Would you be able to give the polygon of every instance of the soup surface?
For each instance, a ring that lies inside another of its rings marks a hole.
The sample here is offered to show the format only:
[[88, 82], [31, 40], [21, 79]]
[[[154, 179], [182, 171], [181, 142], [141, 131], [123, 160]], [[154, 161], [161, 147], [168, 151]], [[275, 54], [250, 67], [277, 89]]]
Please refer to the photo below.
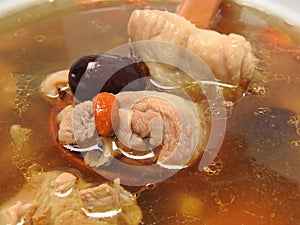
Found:
[[[225, 137], [218, 155], [211, 165], [202, 171], [198, 171], [198, 164], [180, 171], [170, 178], [162, 182], [144, 187], [125, 187], [138, 195], [138, 203], [143, 212], [143, 224], [160, 224], [257, 225], [261, 224], [276, 225], [300, 225], [300, 107], [298, 103], [300, 96], [300, 53], [299, 44], [300, 30], [277, 18], [247, 7], [242, 7], [230, 1], [224, 1], [221, 6], [221, 17], [213, 29], [225, 34], [236, 33], [243, 35], [252, 45], [255, 54], [259, 60], [255, 73], [255, 78], [249, 85], [247, 92], [232, 105], [227, 108], [228, 115], [227, 122]], [[96, 52], [104, 52], [128, 42], [126, 27], [132, 10], [137, 6], [124, 4], [120, 1], [93, 3], [89, 5], [77, 5], [74, 1], [62, 2], [58, 1], [44, 4], [0, 20], [0, 83], [2, 87], [0, 91], [2, 97], [0, 111], [0, 166], [1, 170], [0, 181], [0, 203], [4, 203], [18, 192], [24, 183], [31, 179], [35, 171], [68, 170], [77, 169], [85, 180], [95, 183], [101, 179], [99, 174], [86, 171], [68, 159], [64, 153], [59, 150], [49, 131], [49, 119], [52, 105], [44, 101], [39, 94], [39, 85], [48, 74], [68, 68], [80, 56]], [[25, 144], [17, 144], [11, 141], [10, 129], [15, 123], [32, 130]], [[150, 7], [174, 11], [178, 1], [163, 1], [155, 3], [149, 3]]]

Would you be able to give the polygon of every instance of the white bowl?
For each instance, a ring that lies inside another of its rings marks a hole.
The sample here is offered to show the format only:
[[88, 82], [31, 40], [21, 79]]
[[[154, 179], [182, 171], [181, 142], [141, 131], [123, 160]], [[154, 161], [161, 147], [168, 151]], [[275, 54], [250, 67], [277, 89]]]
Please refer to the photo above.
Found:
[[[262, 11], [278, 16], [282, 18], [289, 24], [300, 27], [300, 5], [298, 1], [294, 0], [235, 0], [235, 1], [244, 5], [251, 6], [256, 8]], [[0, 0], [0, 18], [16, 12], [17, 11], [33, 5], [39, 4], [47, 2], [54, 2], [59, 0]]]
[[31, 6], [45, 2], [49, 2], [50, 1], [42, 0], [0, 0], [0, 18], [2, 18], [9, 15], [17, 12], [18, 11]]
[[260, 10], [268, 13], [269, 14], [275, 15], [285, 20], [288, 24], [300, 27], [300, 5], [298, 1], [294, 0], [235, 0], [235, 1], [244, 5], [251, 6]]

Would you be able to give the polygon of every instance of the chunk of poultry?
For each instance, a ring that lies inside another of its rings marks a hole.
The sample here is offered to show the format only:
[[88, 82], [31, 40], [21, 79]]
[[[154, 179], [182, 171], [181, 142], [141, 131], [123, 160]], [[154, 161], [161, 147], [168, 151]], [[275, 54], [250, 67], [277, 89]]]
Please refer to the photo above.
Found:
[[[205, 141], [206, 130], [204, 118], [194, 102], [173, 94], [155, 91], [127, 91], [118, 93], [116, 97], [118, 104], [117, 112], [119, 116], [117, 120], [112, 120], [113, 130], [119, 142], [125, 147], [135, 152], [137, 155], [154, 150], [157, 152], [157, 163], [165, 167], [171, 168], [181, 168], [187, 166], [202, 152]], [[92, 101], [86, 101], [78, 104], [74, 107], [68, 106], [61, 111], [57, 117], [59, 124], [58, 139], [61, 144], [80, 144], [89, 143], [97, 140], [96, 131], [93, 115]], [[90, 165], [95, 166], [99, 166], [107, 161], [102, 161], [103, 157], [111, 161], [114, 148], [104, 144], [106, 139], [98, 139], [103, 144], [102, 149], [105, 153], [99, 155], [100, 151], [88, 151], [85, 155], [85, 161]], [[126, 151], [118, 149], [127, 157]], [[152, 151], [150, 155], [154, 156]]]
[[61, 144], [83, 144], [90, 141], [95, 139], [96, 135], [96, 130], [92, 102], [90, 101], [85, 101], [74, 106], [74, 107], [70, 106], [70, 105], [66, 107], [59, 113], [57, 117], [57, 121], [59, 124], [58, 139]]
[[[133, 42], [134, 41], [153, 40], [167, 42], [177, 45], [179, 45], [193, 52], [197, 55], [210, 67], [216, 78], [220, 82], [237, 86], [241, 86], [248, 82], [252, 77], [254, 72], [256, 59], [252, 52], [252, 48], [249, 42], [243, 37], [237, 34], [224, 35], [212, 30], [199, 29], [189, 21], [179, 15], [165, 11], [153, 10], [135, 10], [131, 16], [128, 25], [128, 34]], [[151, 63], [146, 63], [149, 68], [152, 75], [160, 76], [161, 71], [156, 71], [154, 66], [148, 65]], [[143, 59], [143, 55], [147, 54], [144, 49], [134, 49], [137, 51], [137, 55]], [[162, 51], [157, 53], [164, 54], [160, 47], [155, 49], [150, 49], [150, 51]], [[182, 57], [173, 57], [178, 61], [183, 60]], [[174, 62], [175, 66], [180, 62]]]
[[42, 174], [41, 176], [26, 183], [20, 192], [12, 199], [5, 203], [1, 206], [0, 221], [1, 224], [53, 224], [57, 225], [62, 224], [66, 225], [84, 224], [90, 225], [95, 224], [103, 225], [112, 224], [130, 224], [134, 225], [140, 223], [142, 217], [142, 213], [136, 202], [135, 196], [123, 189], [117, 179], [113, 185], [105, 183], [91, 188], [89, 183], [82, 182], [78, 182], [78, 179], [72, 174], [67, 172], [61, 173], [57, 171], [53, 171]]
[[119, 111], [120, 119], [118, 127], [115, 131], [117, 138], [127, 147], [140, 151], [152, 149], [159, 149], [158, 162], [161, 165], [168, 168], [172, 167], [177, 168], [186, 166], [201, 152], [205, 139], [205, 130], [203, 121], [199, 117], [196, 107], [194, 103], [178, 96], [166, 93], [154, 91], [139, 91], [137, 92], [122, 92], [117, 95], [119, 106]]

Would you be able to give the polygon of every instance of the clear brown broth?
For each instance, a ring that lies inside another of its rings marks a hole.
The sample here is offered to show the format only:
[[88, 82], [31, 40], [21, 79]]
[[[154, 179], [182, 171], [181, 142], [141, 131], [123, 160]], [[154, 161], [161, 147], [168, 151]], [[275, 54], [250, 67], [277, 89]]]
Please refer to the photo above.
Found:
[[[138, 201], [144, 213], [143, 224], [178, 224], [235, 225], [262, 224], [275, 225], [300, 224], [300, 157], [299, 136], [297, 132], [297, 123], [287, 123], [300, 114], [298, 101], [300, 94], [300, 60], [285, 51], [280, 51], [258, 42], [257, 35], [265, 27], [278, 28], [290, 36], [296, 44], [299, 44], [300, 31], [279, 19], [252, 9], [247, 9], [249, 19], [243, 22], [239, 18], [246, 9], [228, 1], [222, 3], [222, 18], [214, 29], [224, 33], [236, 32], [243, 35], [251, 42], [260, 61], [257, 70], [259, 75], [253, 83], [265, 87], [266, 95], [249, 95], [241, 99], [232, 110], [232, 115], [228, 120], [227, 132], [214, 169], [221, 168], [217, 176], [198, 171], [197, 166], [182, 170], [174, 176], [150, 189], [141, 192]], [[70, 5], [62, 4], [45, 5], [25, 11], [2, 20], [0, 24], [0, 81], [3, 88], [17, 81], [19, 90], [24, 87], [24, 91], [19, 93], [19, 107], [14, 106], [14, 99], [8, 95], [4, 105], [0, 110], [0, 165], [1, 170], [0, 183], [0, 204], [15, 195], [25, 181], [22, 171], [36, 161], [45, 171], [58, 169], [63, 170], [73, 167], [62, 152], [57, 150], [50, 136], [48, 122], [51, 106], [39, 96], [37, 87], [47, 74], [69, 67], [74, 60], [86, 53], [106, 51], [127, 42], [126, 27], [132, 7], [125, 5], [104, 12], [101, 7], [114, 7], [121, 2], [98, 4], [99, 10], [92, 10], [91, 6], [81, 7], [69, 2]], [[32, 129], [33, 133], [21, 153], [14, 151], [10, 145], [9, 129], [13, 123]], [[84, 171], [80, 171], [85, 179], [97, 183], [97, 176]], [[174, 10], [175, 5], [166, 3], [160, 8]], [[15, 165], [16, 154], [20, 154], [24, 160]], [[252, 24], [253, 18], [259, 18], [263, 25]]]

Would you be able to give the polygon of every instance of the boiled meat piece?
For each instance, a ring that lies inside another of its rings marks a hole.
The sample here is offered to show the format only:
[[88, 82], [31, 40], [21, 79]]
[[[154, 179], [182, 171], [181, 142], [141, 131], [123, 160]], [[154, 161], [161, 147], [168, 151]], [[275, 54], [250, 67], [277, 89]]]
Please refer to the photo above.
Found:
[[57, 118], [58, 124], [59, 122], [58, 139], [61, 144], [76, 144], [76, 141], [74, 136], [73, 119], [73, 113], [72, 115], [73, 108], [74, 107], [70, 106], [68, 107], [67, 107], [58, 114]]
[[120, 186], [120, 180], [117, 178], [113, 184], [104, 183], [97, 186], [93, 186], [83, 181], [78, 181], [78, 178], [69, 172], [63, 172], [54, 171], [45, 173], [34, 179], [28, 181], [17, 195], [1, 206], [0, 219], [0, 224], [9, 224], [13, 225], [20, 224], [30, 224], [79, 225], [83, 224], [90, 225], [125, 224], [132, 225], [136, 225], [140, 223], [142, 217], [142, 213], [136, 201], [136, 197]]
[[135, 92], [122, 92], [116, 95], [119, 103], [119, 112], [120, 118], [119, 123], [115, 132], [118, 140], [126, 146], [135, 150], [140, 151], [155, 149], [159, 149], [158, 160], [158, 164], [168, 168], [181, 168], [186, 166], [204, 149], [200, 148], [204, 145], [205, 128], [194, 103], [181, 97], [172, 94], [154, 91], [139, 91]]
[[163, 121], [164, 123], [162, 116], [157, 112], [149, 111], [143, 112], [136, 110], [134, 110], [132, 114], [132, 118], [134, 118], [131, 123], [132, 131], [135, 133], [139, 134], [141, 138], [145, 138], [150, 137], [149, 143], [153, 146], [158, 146], [162, 144], [163, 138], [163, 131], [164, 133], [163, 125]]
[[64, 173], [60, 174], [51, 184], [51, 185], [56, 193], [61, 194], [65, 193], [69, 190], [74, 186], [77, 179], [73, 174], [64, 172], [66, 173]]
[[[193, 24], [184, 18], [176, 14], [165, 11], [153, 10], [135, 10], [131, 16], [128, 25], [128, 34], [132, 41], [154, 40], [166, 42], [181, 46], [193, 52], [200, 57], [211, 69], [218, 81], [237, 86], [243, 85], [249, 81], [252, 77], [254, 72], [256, 59], [252, 52], [252, 48], [249, 42], [243, 36], [236, 34], [225, 35], [212, 30], [200, 29], [196, 28]], [[160, 75], [161, 71], [148, 63], [151, 75]], [[148, 49], [137, 48], [136, 53], [143, 59], [143, 55], [147, 54]], [[150, 49], [150, 51], [157, 51], [157, 54], [166, 54], [159, 47]], [[184, 56], [175, 57], [174, 64], [180, 63]]]
[[74, 106], [74, 107], [70, 106], [66, 106], [57, 116], [57, 120], [59, 124], [58, 139], [61, 144], [83, 144], [91, 141], [95, 139], [97, 133], [95, 124], [94, 117], [93, 105], [91, 101], [85, 101]]

